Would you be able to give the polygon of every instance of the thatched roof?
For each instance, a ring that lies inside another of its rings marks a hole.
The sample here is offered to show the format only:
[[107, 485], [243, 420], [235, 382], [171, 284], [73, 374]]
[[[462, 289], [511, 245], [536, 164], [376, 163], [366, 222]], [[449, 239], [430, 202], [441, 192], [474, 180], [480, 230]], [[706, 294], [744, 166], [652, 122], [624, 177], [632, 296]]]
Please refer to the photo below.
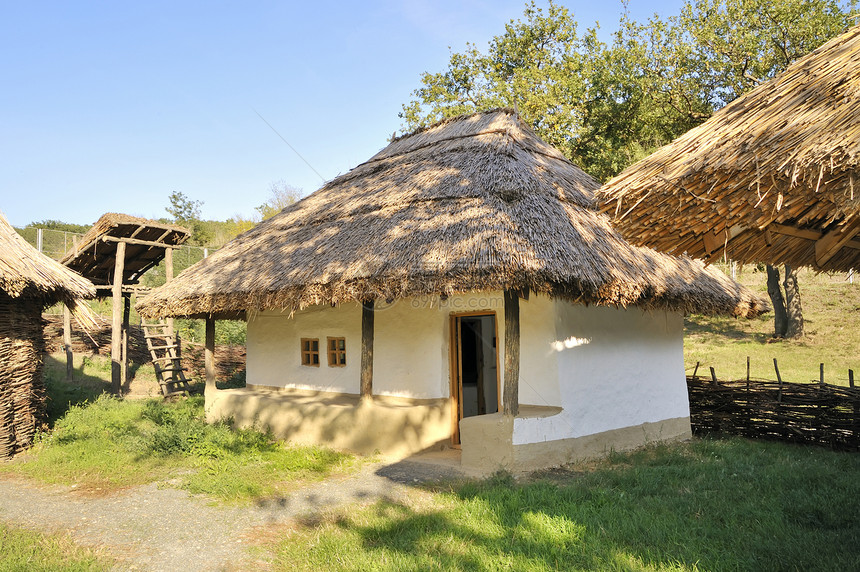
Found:
[[61, 263], [75, 270], [98, 285], [112, 284], [115, 265], [118, 239], [132, 239], [128, 242], [124, 261], [123, 284], [136, 284], [146, 271], [159, 263], [165, 257], [165, 246], [183, 244], [191, 234], [189, 230], [176, 225], [118, 213], [106, 213], [87, 231], [76, 246], [63, 256]]
[[720, 109], [712, 118], [610, 180], [597, 195], [603, 211], [611, 214], [623, 234], [631, 241], [668, 252], [687, 252], [690, 256], [715, 258], [724, 254], [735, 260], [806, 265], [825, 270], [860, 268], [860, 241], [855, 238], [860, 226], [860, 27], [854, 27], [788, 67], [783, 73]]
[[597, 183], [537, 136], [510, 110], [498, 110], [449, 120], [396, 140], [367, 161], [242, 235], [142, 300], [136, 308], [145, 316], [223, 316], [260, 309], [281, 308], [291, 311], [317, 304], [490, 290], [525, 289], [582, 303], [667, 308], [698, 312], [754, 315], [765, 309], [759, 299], [715, 269], [704, 269], [703, 264], [632, 247], [614, 231], [606, 217], [593, 211], [593, 193]]
[[91, 298], [95, 296], [95, 290], [92, 283], [64, 266], [39, 252], [14, 230], [1, 212], [0, 215], [0, 292], [13, 299], [37, 300], [41, 305], [48, 305], [61, 301], [74, 305], [76, 299]]

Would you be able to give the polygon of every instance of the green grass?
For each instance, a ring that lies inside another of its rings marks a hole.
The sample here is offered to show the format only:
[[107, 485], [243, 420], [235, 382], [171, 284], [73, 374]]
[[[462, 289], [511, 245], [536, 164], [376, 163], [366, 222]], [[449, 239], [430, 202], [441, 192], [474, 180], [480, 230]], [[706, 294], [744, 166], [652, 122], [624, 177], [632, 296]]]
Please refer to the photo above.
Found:
[[416, 492], [407, 503], [381, 502], [342, 515], [287, 530], [271, 553], [274, 570], [828, 570], [856, 570], [860, 565], [860, 456], [813, 448], [731, 439], [652, 447], [574, 470], [549, 472], [532, 481], [519, 483], [505, 476], [457, 486], [445, 491]]
[[[710, 376], [708, 368], [713, 366], [719, 379], [740, 379], [746, 377], [746, 357], [750, 357], [751, 377], [776, 380], [773, 359], [777, 359], [782, 379], [793, 382], [807, 382], [819, 379], [819, 363], [825, 363], [825, 381], [836, 385], [848, 385], [848, 368], [855, 370], [856, 380], [860, 383], [860, 278], [853, 284], [847, 282], [844, 274], [816, 274], [808, 270], [799, 270], [799, 283], [805, 323], [806, 335], [798, 340], [773, 340], [773, 312], [752, 320], [722, 317], [688, 316], [685, 321], [685, 366], [688, 374], [692, 374], [696, 362], [700, 362], [698, 376]], [[738, 280], [766, 297], [766, 273], [751, 266], [743, 269], [738, 276]]]
[[53, 535], [39, 533], [13, 527], [0, 523], [0, 572], [47, 572], [51, 571], [64, 572], [91, 572], [112, 570], [113, 561], [106, 556], [93, 550], [76, 546], [66, 535]]
[[152, 482], [175, 479], [179, 486], [195, 493], [203, 493], [229, 502], [244, 502], [283, 495], [299, 483], [322, 478], [331, 474], [350, 471], [357, 461], [353, 456], [320, 447], [291, 446], [277, 441], [267, 434], [253, 429], [232, 429], [225, 423], [205, 424], [202, 395], [170, 402], [160, 399], [138, 400], [121, 400], [103, 395], [93, 401], [72, 404], [61, 418], [56, 420], [52, 431], [41, 435], [36, 445], [14, 462], [0, 465], [0, 472], [14, 473], [47, 482], [74, 485], [81, 490], [97, 492]]

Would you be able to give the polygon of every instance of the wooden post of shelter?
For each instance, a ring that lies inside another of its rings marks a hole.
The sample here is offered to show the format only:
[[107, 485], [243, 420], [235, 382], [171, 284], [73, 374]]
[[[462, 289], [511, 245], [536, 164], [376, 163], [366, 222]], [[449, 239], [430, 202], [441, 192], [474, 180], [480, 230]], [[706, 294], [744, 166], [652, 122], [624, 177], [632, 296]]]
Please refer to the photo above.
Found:
[[[165, 263], [165, 280], [167, 284], [174, 278], [173, 255], [173, 248], [165, 247], [165, 255], [164, 259]], [[167, 318], [166, 320], [168, 332], [170, 336], [174, 335], [174, 318]]]
[[362, 399], [368, 399], [372, 398], [373, 356], [374, 334], [374, 300], [362, 302], [362, 327], [360, 377], [360, 395]]
[[130, 315], [131, 297], [131, 293], [122, 293], [123, 303], [123, 308], [121, 350], [122, 356], [121, 381], [121, 385], [123, 388], [127, 387], [129, 370], [129, 357], [128, 353], [129, 335], [129, 325]]
[[68, 306], [64, 304], [63, 311], [63, 344], [66, 357], [66, 380], [69, 381], [73, 379], [73, 373], [74, 369], [73, 360], [73, 354], [71, 342], [71, 312]]
[[520, 334], [519, 311], [519, 298], [518, 293], [512, 290], [504, 290], [505, 343], [504, 374], [503, 403], [503, 411], [504, 415], [516, 416], [518, 412], [519, 393], [518, 384], [520, 357]]
[[121, 341], [122, 333], [122, 307], [123, 301], [122, 290], [126, 245], [124, 241], [117, 242], [112, 291], [112, 321], [111, 344], [111, 358], [112, 362], [111, 373], [111, 389], [114, 394], [119, 395], [122, 387]]
[[205, 394], [212, 394], [216, 388], [214, 352], [215, 344], [215, 320], [210, 314], [205, 321], [205, 349], [204, 360], [206, 380], [205, 381]]

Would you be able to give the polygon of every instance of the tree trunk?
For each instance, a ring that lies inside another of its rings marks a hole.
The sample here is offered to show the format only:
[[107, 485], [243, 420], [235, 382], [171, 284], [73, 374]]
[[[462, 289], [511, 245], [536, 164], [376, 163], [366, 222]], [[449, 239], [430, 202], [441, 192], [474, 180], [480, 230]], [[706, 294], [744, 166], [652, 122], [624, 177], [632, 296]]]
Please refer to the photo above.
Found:
[[778, 269], [769, 264], [767, 266], [767, 290], [772, 303], [774, 315], [774, 337], [780, 338], [785, 337], [787, 330], [788, 322], [784, 298], [780, 286], [780, 278]]
[[790, 265], [785, 264], [785, 273], [783, 285], [785, 290], [785, 296], [787, 319], [786, 337], [791, 338], [796, 338], [803, 337], [804, 333], [804, 323], [802, 313], [801, 300], [796, 273]]

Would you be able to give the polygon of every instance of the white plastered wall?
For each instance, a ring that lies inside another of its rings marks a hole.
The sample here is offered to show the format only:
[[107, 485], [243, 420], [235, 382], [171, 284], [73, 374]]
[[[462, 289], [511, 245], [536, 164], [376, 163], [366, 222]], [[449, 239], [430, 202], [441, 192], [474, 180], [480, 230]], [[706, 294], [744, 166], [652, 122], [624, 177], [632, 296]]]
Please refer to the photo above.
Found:
[[[679, 313], [582, 306], [533, 294], [529, 300], [520, 300], [521, 337], [520, 404], [563, 408], [559, 414], [540, 417], [522, 417], [515, 419], [513, 441], [515, 445], [573, 438], [690, 415], [683, 365], [683, 319]], [[319, 306], [297, 312], [293, 317], [277, 311], [261, 312], [248, 321], [247, 378], [251, 385], [297, 388], [355, 394], [359, 393], [361, 328], [361, 306], [354, 303], [337, 307]], [[373, 394], [428, 399], [450, 396], [449, 333], [450, 314], [484, 312], [496, 314], [500, 375], [504, 370], [504, 306], [501, 292], [456, 295], [442, 301], [437, 297], [412, 298], [378, 306], [375, 318]], [[346, 337], [347, 367], [327, 367], [325, 337]], [[300, 338], [320, 338], [320, 367], [300, 365]]]
[[[251, 385], [314, 390], [358, 394], [360, 384], [361, 306], [355, 303], [333, 307], [326, 305], [316, 306], [297, 312], [291, 317], [286, 312], [272, 311], [261, 312], [249, 319], [247, 334], [247, 382]], [[504, 326], [503, 298], [500, 292], [457, 295], [442, 300], [437, 296], [418, 297], [398, 300], [391, 304], [377, 303], [374, 322], [373, 394], [423, 399], [450, 397], [449, 326], [451, 313], [496, 312], [499, 346], [503, 346]], [[328, 366], [325, 346], [326, 336], [346, 338], [347, 367], [333, 368]], [[320, 367], [302, 366], [300, 358], [300, 338], [318, 338], [320, 342]], [[503, 349], [499, 347], [499, 365], [503, 367]]]
[[[246, 349], [247, 353], [246, 377], [248, 384], [281, 388], [285, 387], [355, 394], [359, 392], [360, 378], [361, 307], [356, 303], [333, 307], [326, 305], [315, 306], [295, 313], [291, 319], [287, 312], [267, 311], [258, 313], [248, 320]], [[329, 367], [326, 352], [326, 337], [346, 337], [346, 367]], [[300, 338], [318, 338], [320, 343], [320, 365], [316, 367], [301, 365]]]
[[[548, 417], [515, 419], [513, 441], [515, 445], [574, 438], [663, 420], [689, 417], [689, 405], [683, 363], [683, 319], [680, 313], [660, 311], [645, 312], [637, 308], [621, 309], [578, 305], [559, 300], [549, 301], [554, 307], [554, 339], [548, 343], [545, 329], [533, 334], [545, 355], [554, 355], [557, 383], [561, 413]], [[526, 404], [523, 379], [530, 383], [522, 372], [528, 370], [525, 354], [521, 366], [520, 402]], [[521, 335], [525, 337], [527, 325], [532, 318], [521, 303]], [[548, 392], [551, 384], [545, 380], [542, 386]], [[553, 366], [545, 365], [546, 376]], [[534, 323], [529, 328], [539, 329]]]

